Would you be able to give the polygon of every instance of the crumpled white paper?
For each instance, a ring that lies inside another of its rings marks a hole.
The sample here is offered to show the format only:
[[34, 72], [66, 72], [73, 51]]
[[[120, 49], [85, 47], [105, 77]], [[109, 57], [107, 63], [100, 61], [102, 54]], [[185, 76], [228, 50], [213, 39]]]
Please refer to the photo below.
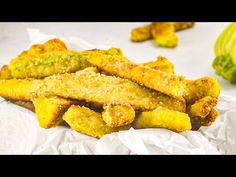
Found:
[[[176, 133], [169, 130], [159, 128], [136, 130], [132, 128], [128, 130], [106, 135], [99, 140], [72, 130], [68, 127], [63, 125], [58, 127], [46, 130], [39, 127], [35, 114], [21, 107], [7, 102], [0, 98], [0, 154], [236, 154], [236, 99], [222, 94], [219, 99], [219, 103], [216, 107], [220, 114], [218, 119], [211, 127], [203, 127], [198, 131], [191, 131], [180, 133]], [[78, 50], [85, 50], [93, 48], [101, 48], [106, 49], [110, 46], [94, 46], [79, 38], [75, 37], [60, 37], [70, 48]], [[37, 29], [28, 29], [29, 35], [31, 40], [31, 44], [41, 43], [57, 36], [43, 34]]]

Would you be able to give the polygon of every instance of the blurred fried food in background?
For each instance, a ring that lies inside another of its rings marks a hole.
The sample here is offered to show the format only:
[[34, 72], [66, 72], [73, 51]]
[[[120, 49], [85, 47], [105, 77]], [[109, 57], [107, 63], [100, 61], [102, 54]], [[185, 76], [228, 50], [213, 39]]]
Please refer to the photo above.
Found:
[[174, 33], [177, 31], [179, 31], [193, 27], [194, 23], [195, 22], [151, 22], [153, 23], [144, 26], [138, 27], [132, 30], [131, 33], [131, 41], [136, 42], [140, 42], [145, 41], [151, 39], [153, 39], [155, 44], [158, 46], [170, 48], [173, 48], [177, 46], [178, 42], [178, 38], [176, 34]]

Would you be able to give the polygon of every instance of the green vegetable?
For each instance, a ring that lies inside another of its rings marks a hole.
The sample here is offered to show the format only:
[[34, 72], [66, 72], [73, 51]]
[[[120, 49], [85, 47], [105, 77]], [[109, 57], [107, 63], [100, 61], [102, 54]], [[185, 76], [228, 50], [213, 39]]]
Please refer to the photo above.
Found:
[[232, 83], [236, 83], [236, 66], [233, 64], [232, 59], [230, 55], [224, 55], [216, 57], [212, 64], [214, 69], [215, 69], [217, 74], [221, 76], [227, 80], [228, 80]]
[[232, 83], [236, 83], [236, 23], [232, 23], [224, 30], [218, 38], [216, 42], [214, 50], [216, 57], [213, 62], [212, 65], [214, 69], [215, 69], [217, 74], [228, 80]]

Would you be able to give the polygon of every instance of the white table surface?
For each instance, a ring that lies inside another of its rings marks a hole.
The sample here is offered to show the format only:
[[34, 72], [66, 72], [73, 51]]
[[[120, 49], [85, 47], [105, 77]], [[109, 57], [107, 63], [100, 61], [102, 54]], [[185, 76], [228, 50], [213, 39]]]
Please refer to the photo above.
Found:
[[212, 76], [218, 79], [222, 88], [220, 93], [232, 96], [236, 96], [236, 85], [232, 85], [227, 81], [216, 75], [211, 65], [214, 58], [214, 44], [218, 36], [229, 23], [198, 23], [191, 29], [179, 32], [177, 34], [179, 38], [179, 46], [175, 49], [167, 49], [158, 47], [153, 44], [152, 40], [140, 43], [134, 43], [130, 42], [130, 33], [131, 29], [144, 23], [0, 23], [0, 64], [7, 64], [9, 61], [23, 50], [27, 48], [29, 44], [29, 37], [26, 30], [28, 28], [38, 28], [42, 32], [48, 34], [53, 34], [60, 37], [76, 36], [88, 42], [89, 44], [97, 46], [102, 45], [117, 47], [121, 48], [127, 57], [136, 62], [144, 62], [150, 60], [154, 60], [156, 56], [161, 55], [167, 57], [175, 66], [175, 70], [178, 75], [184, 75], [189, 79], [196, 79], [207, 75]]

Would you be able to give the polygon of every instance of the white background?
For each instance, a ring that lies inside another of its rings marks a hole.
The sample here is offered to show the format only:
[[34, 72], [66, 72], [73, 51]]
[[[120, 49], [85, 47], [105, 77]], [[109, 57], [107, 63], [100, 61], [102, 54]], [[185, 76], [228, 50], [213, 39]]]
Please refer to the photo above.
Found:
[[121, 48], [127, 57], [136, 62], [142, 62], [150, 60], [154, 60], [156, 56], [161, 55], [167, 57], [175, 66], [175, 70], [178, 75], [184, 75], [189, 79], [195, 79], [207, 75], [215, 77], [219, 80], [222, 88], [221, 93], [233, 96], [236, 96], [235, 90], [236, 86], [231, 84], [215, 74], [211, 64], [214, 58], [214, 44], [218, 36], [229, 23], [198, 23], [191, 29], [185, 30], [177, 33], [179, 40], [179, 44], [177, 48], [173, 49], [167, 49], [158, 47], [153, 44], [152, 40], [140, 43], [134, 43], [130, 42], [130, 30], [144, 23], [0, 23], [0, 63], [3, 64], [8, 63], [9, 61], [23, 50], [27, 49], [30, 41], [26, 28], [38, 28], [42, 32], [46, 34], [52, 34], [61, 37], [68, 37], [73, 36], [78, 37], [85, 41], [92, 46], [112, 46]]

